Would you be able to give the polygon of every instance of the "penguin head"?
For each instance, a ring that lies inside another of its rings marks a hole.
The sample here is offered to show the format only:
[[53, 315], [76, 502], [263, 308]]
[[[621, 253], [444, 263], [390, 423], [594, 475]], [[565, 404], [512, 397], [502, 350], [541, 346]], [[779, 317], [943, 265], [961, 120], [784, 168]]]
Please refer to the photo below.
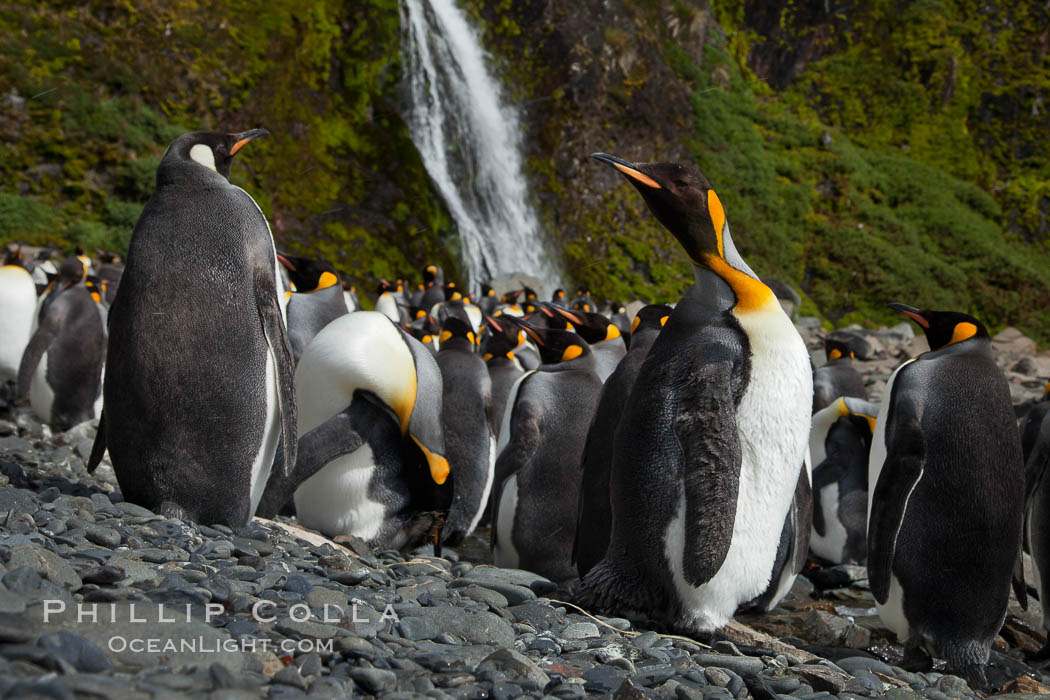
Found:
[[20, 245], [13, 248], [9, 248], [6, 252], [3, 265], [8, 266], [8, 265], [25, 267], [21, 246]]
[[484, 297], [495, 297], [495, 291], [488, 283], [482, 282], [481, 285], [481, 295]]
[[536, 321], [533, 325], [561, 330], [570, 330], [572, 327], [567, 317], [561, 313], [562, 307], [552, 303], [538, 305], [538, 312], [543, 318], [536, 317]]
[[434, 284], [440, 285], [444, 283], [444, 277], [442, 269], [438, 266], [434, 264], [428, 264], [423, 271], [423, 278], [425, 286], [430, 286]]
[[670, 306], [662, 304], [653, 304], [646, 306], [639, 310], [632, 323], [631, 336], [642, 330], [649, 329], [654, 329], [659, 330], [665, 325], [673, 310]]
[[339, 275], [332, 266], [325, 261], [287, 255], [279, 252], [276, 259], [288, 270], [289, 277], [295, 286], [297, 292], [309, 292], [327, 288], [340, 283]]
[[560, 305], [564, 305], [567, 303], [566, 298], [566, 294], [564, 290], [560, 288], [553, 291], [551, 302]]
[[87, 269], [78, 257], [70, 257], [65, 259], [58, 269], [57, 278], [57, 283], [60, 288], [64, 289], [84, 281], [87, 277]]
[[517, 303], [517, 298], [522, 292], [522, 290], [515, 290], [505, 293], [501, 298], [501, 302], [505, 304], [514, 305]]
[[377, 289], [377, 294], [381, 295], [385, 293], [400, 293], [403, 287], [397, 282], [391, 282], [385, 279], [380, 279]]
[[848, 358], [852, 359], [856, 356], [849, 344], [839, 339], [825, 338], [824, 345], [826, 357], [829, 362], [843, 358]]
[[612, 315], [621, 314], [626, 314], [626, 306], [621, 302], [610, 302], [610, 312]]
[[443, 320], [439, 340], [441, 348], [445, 348], [447, 343], [451, 343], [451, 347], [468, 347], [473, 351], [477, 345], [477, 338], [472, 326], [469, 322], [457, 316], [450, 315]]
[[526, 286], [522, 290], [525, 296], [525, 301], [532, 301], [537, 299], [537, 293], [532, 289]]
[[176, 173], [197, 172], [184, 170], [187, 165], [214, 171], [228, 179], [233, 158], [250, 140], [270, 134], [266, 129], [253, 129], [245, 132], [232, 134], [201, 131], [184, 134], [175, 139], [169, 146], [162, 158], [157, 174], [157, 184], [160, 185], [180, 176]]
[[453, 282], [450, 282], [444, 285], [444, 293], [446, 301], [462, 301], [463, 295]]
[[725, 215], [717, 196], [705, 176], [697, 169], [677, 163], [632, 163], [606, 153], [595, 153], [592, 157], [619, 170], [641, 194], [652, 213], [680, 242], [691, 259], [698, 264], [709, 254], [721, 254], [721, 236]]
[[549, 308], [567, 320], [575, 330], [586, 342], [591, 344], [622, 337], [619, 329], [600, 313], [583, 311], [570, 311], [553, 305]]
[[498, 319], [486, 315], [485, 319], [486, 325], [489, 330], [489, 335], [484, 348], [484, 360], [487, 362], [495, 357], [506, 357], [513, 360], [515, 351], [523, 342], [524, 332], [515, 324], [508, 321], [510, 317]]
[[593, 365], [593, 355], [587, 342], [582, 339], [581, 335], [572, 331], [547, 328], [538, 328], [521, 319], [513, 317], [506, 317], [513, 323], [519, 326], [524, 333], [537, 344], [544, 365], [555, 365], [580, 360], [578, 364]]
[[922, 310], [895, 302], [887, 305], [908, 316], [922, 328], [931, 349], [936, 350], [949, 345], [973, 339], [990, 339], [987, 329], [975, 318], [959, 312]]

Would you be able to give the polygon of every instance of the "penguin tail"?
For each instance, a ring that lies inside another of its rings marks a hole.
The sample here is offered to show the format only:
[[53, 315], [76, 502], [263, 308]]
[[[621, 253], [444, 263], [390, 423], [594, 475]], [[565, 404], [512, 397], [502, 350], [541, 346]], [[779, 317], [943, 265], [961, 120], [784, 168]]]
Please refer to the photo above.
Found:
[[88, 473], [93, 473], [100, 463], [105, 453], [106, 447], [105, 410], [101, 410], [99, 422], [91, 453], [86, 466]]

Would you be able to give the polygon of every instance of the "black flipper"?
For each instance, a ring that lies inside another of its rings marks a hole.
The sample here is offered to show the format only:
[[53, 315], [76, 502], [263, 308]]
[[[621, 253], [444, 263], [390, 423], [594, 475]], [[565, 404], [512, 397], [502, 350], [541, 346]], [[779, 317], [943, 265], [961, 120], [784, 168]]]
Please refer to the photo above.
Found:
[[[689, 584], [697, 587], [710, 580], [721, 567], [730, 547], [734, 523], [741, 464], [741, 453], [733, 403], [732, 368], [728, 361], [704, 364], [697, 368], [696, 374], [680, 393], [673, 429], [683, 453], [682, 463], [689, 466], [683, 477], [685, 492], [685, 542], [682, 561], [684, 577]], [[719, 517], [704, 516], [712, 512], [719, 512]], [[704, 531], [698, 531], [701, 522]]]
[[42, 358], [56, 338], [61, 327], [61, 319], [57, 318], [60, 314], [52, 313], [44, 316], [25, 349], [19, 367], [16, 383], [16, 401], [28, 400], [32, 379]]
[[100, 415], [96, 436], [93, 445], [91, 453], [86, 466], [88, 473], [93, 473], [100, 463], [105, 453], [106, 448], [105, 412], [103, 408]]
[[872, 496], [868, 527], [868, 562], [869, 582], [875, 599], [883, 605], [888, 599], [896, 542], [904, 517], [909, 497], [923, 475], [926, 453], [925, 439], [917, 412], [909, 399], [898, 396], [895, 386], [886, 431], [887, 455]]
[[281, 440], [283, 447], [283, 475], [288, 476], [296, 466], [297, 441], [297, 411], [295, 398], [294, 377], [295, 366], [284, 322], [282, 318], [273, 277], [273, 267], [257, 271], [255, 275], [256, 304], [266, 339], [276, 361], [276, 369], [282, 427]]
[[508, 440], [504, 448], [497, 457], [493, 479], [490, 539], [490, 548], [494, 547], [497, 541], [498, 512], [504, 481], [525, 466], [533, 457], [541, 441], [538, 417], [543, 412], [527, 400], [520, 400], [531, 377], [531, 374], [522, 379], [515, 397], [515, 405], [510, 408], [512, 412], [509, 427], [510, 432]]
[[792, 525], [794, 529], [794, 538], [792, 556], [790, 564], [792, 573], [797, 574], [801, 572], [805, 565], [808, 557], [814, 510], [813, 490], [810, 484], [810, 477], [807, 465], [803, 463], [789, 515], [792, 519]]
[[260, 517], [271, 518], [291, 499], [297, 487], [334, 459], [357, 450], [365, 441], [353, 428], [352, 406], [332, 417], [302, 437], [297, 448], [297, 461], [293, 469], [272, 470], [264, 493], [256, 512]]

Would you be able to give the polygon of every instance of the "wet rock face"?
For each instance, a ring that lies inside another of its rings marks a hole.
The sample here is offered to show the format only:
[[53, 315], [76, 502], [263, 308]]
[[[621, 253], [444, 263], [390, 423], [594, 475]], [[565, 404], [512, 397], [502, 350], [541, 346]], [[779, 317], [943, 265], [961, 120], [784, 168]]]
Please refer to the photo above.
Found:
[[[491, 567], [485, 532], [439, 558], [424, 549], [410, 555], [370, 549], [358, 539], [337, 543], [298, 527], [294, 520], [255, 521], [242, 531], [172, 520], [123, 500], [111, 468], [105, 463], [92, 475], [86, 474], [81, 444], [95, 437], [92, 423], [56, 435], [22, 411], [0, 416], [0, 541], [0, 695], [141, 697], [146, 694], [287, 697], [352, 695], [511, 698], [615, 694], [619, 697], [703, 698], [838, 697], [977, 698], [971, 688], [936, 661], [933, 670], [918, 672], [902, 669], [903, 650], [878, 618], [863, 567], [847, 566], [807, 570], [781, 605], [768, 614], [737, 617], [714, 644], [664, 635], [622, 618], [593, 617], [567, 604], [572, 593], [531, 572]], [[1047, 692], [1050, 676], [1024, 660], [1046, 642], [1037, 600], [1026, 614], [1012, 603], [987, 673], [992, 687], [1031, 696]], [[922, 349], [907, 325], [877, 331], [850, 329], [870, 345], [870, 358], [856, 363], [875, 399], [898, 362]], [[1048, 355], [1027, 353], [1032, 346], [1014, 333], [996, 340], [998, 358], [1021, 401], [1041, 394]], [[814, 354], [821, 346], [821, 332], [802, 318], [801, 331]]]

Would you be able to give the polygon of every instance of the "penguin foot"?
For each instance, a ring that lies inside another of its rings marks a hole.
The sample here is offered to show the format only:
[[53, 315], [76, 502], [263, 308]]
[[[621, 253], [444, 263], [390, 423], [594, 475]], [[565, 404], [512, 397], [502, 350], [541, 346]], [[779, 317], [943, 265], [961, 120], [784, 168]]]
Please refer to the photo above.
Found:
[[978, 691], [986, 691], [989, 687], [985, 671], [985, 664], [969, 664], [963, 667], [951, 669], [965, 679], [972, 689]]
[[1027, 656], [1027, 660], [1034, 662], [1041, 662], [1050, 659], [1050, 639], [1048, 639], [1047, 643], [1038, 651], [1033, 654]]
[[906, 646], [904, 652], [904, 657], [899, 666], [908, 672], [919, 672], [928, 671], [933, 668], [933, 660], [920, 646]]
[[169, 501], [164, 501], [156, 511], [159, 514], [169, 519], [178, 519], [186, 522], [196, 520], [181, 506]]

